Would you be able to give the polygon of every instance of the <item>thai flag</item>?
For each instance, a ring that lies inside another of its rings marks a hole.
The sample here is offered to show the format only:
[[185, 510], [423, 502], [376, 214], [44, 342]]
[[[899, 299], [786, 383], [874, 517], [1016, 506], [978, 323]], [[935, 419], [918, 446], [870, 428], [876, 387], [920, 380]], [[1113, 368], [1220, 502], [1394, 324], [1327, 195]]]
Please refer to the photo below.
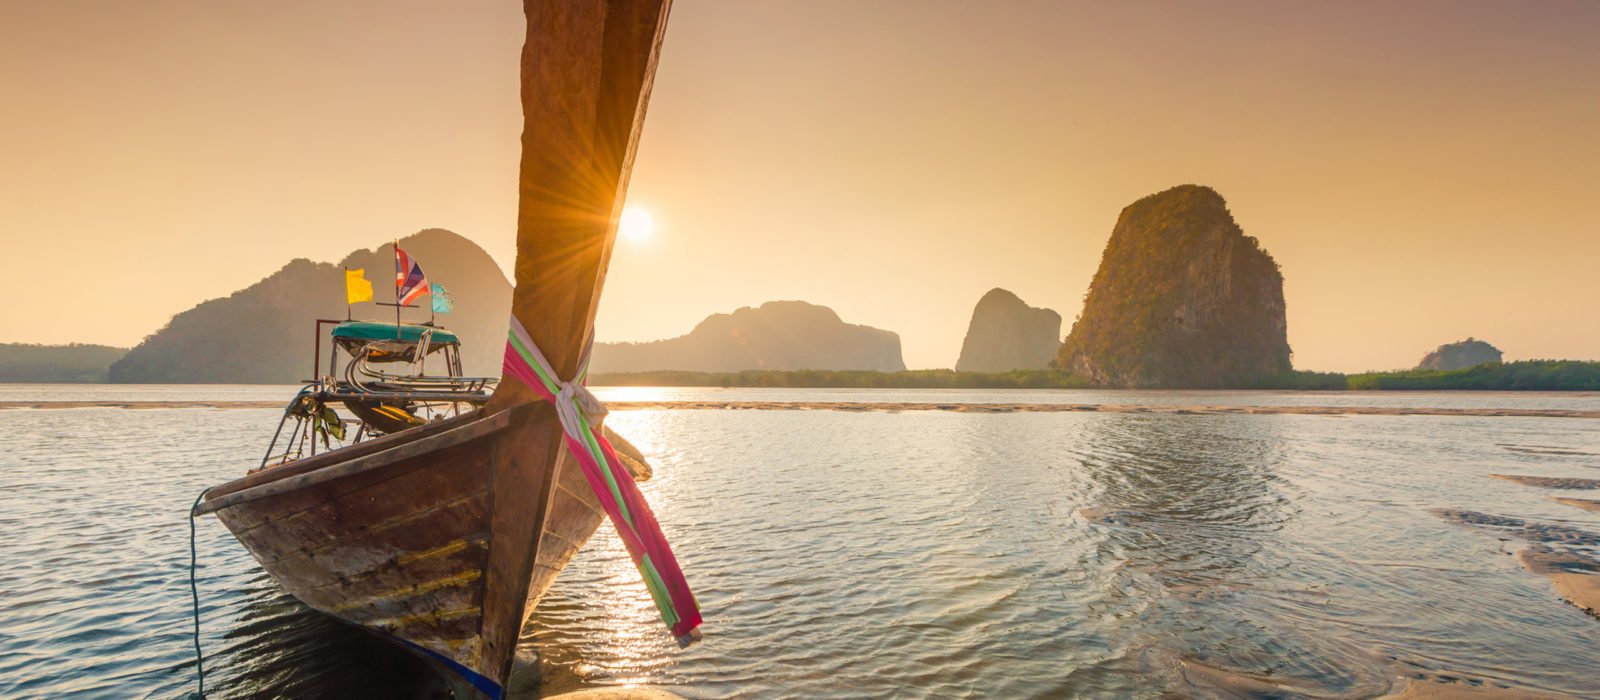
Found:
[[430, 287], [420, 266], [410, 255], [395, 245], [396, 267], [397, 304], [408, 304], [424, 295], [429, 293]]

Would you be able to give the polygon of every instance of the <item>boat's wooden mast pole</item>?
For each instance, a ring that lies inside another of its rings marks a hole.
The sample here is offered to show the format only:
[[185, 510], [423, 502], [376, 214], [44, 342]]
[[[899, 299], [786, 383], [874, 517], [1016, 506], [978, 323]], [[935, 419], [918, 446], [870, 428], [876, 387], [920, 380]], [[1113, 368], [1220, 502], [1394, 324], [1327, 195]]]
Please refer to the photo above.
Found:
[[[575, 376], [590, 336], [656, 66], [671, 0], [524, 0], [528, 34], [521, 58], [521, 94], [524, 116], [520, 170], [516, 265], [512, 310], [563, 380]], [[561, 429], [553, 410], [542, 402], [531, 415], [507, 431], [495, 456], [492, 475], [490, 569], [486, 574], [480, 668], [505, 679], [526, 609], [526, 593], [563, 446]], [[516, 381], [503, 381], [485, 411], [494, 413], [540, 399]]]
[[[513, 310], [562, 379], [573, 376], [592, 326], [643, 120], [669, 3], [664, 0], [526, 0], [528, 38], [522, 56], [522, 99], [524, 114]], [[533, 396], [512, 381], [499, 406], [526, 401]]]

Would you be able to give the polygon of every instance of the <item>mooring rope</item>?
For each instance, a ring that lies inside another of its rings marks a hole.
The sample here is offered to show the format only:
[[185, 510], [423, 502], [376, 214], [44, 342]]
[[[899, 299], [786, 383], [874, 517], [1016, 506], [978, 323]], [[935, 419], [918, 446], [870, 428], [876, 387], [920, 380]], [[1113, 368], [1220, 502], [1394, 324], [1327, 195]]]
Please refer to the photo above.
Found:
[[189, 577], [192, 599], [193, 630], [194, 634], [193, 641], [196, 659], [198, 690], [192, 698], [204, 699], [204, 673], [200, 634], [200, 605], [197, 584], [197, 571], [196, 518], [195, 511], [205, 496], [211, 489], [207, 487], [198, 494], [189, 512], [189, 527], [190, 531], [189, 544], [190, 554]]
[[608, 410], [584, 385], [592, 340], [588, 343], [575, 380], [561, 380], [515, 315], [512, 317], [504, 364], [505, 375], [515, 378], [555, 406], [569, 450], [577, 459], [599, 503], [612, 522], [641, 575], [658, 610], [680, 645], [686, 646], [699, 638], [700, 611], [671, 549], [643, 495], [600, 428]]

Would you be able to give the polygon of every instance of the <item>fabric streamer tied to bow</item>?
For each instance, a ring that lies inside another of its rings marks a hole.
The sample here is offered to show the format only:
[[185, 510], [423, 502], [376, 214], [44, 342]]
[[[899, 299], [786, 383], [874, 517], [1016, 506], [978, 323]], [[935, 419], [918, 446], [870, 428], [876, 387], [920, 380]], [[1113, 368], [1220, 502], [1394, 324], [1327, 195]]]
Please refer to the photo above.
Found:
[[586, 478], [642, 576], [658, 610], [681, 647], [700, 639], [701, 613], [660, 526], [630, 474], [600, 430], [608, 409], [585, 387], [589, 347], [575, 379], [562, 382], [517, 318], [512, 317], [504, 362], [505, 375], [514, 377], [555, 406], [568, 448], [580, 464]]

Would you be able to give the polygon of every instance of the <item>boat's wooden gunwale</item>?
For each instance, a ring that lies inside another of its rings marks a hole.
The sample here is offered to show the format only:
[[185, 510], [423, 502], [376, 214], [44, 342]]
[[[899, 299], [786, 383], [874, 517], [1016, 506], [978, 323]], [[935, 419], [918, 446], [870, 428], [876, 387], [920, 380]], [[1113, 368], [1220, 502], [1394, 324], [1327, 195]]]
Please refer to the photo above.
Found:
[[212, 488], [208, 494], [209, 500], [259, 485], [301, 474], [356, 457], [384, 450], [399, 444], [418, 439], [481, 419], [483, 415], [479, 410], [437, 421], [402, 432], [381, 436], [277, 466], [273, 466], [224, 483]]
[[[405, 461], [418, 456], [469, 442], [502, 430], [512, 425], [517, 411], [506, 411], [440, 432], [412, 439], [396, 442], [381, 451], [355, 456], [339, 462], [324, 464], [319, 468], [294, 474], [289, 474], [278, 479], [219, 496], [211, 494], [195, 509], [194, 515], [202, 515], [232, 506], [297, 490]], [[410, 437], [405, 432], [396, 435]]]
[[[418, 440], [433, 434], [482, 419], [485, 414], [475, 409], [473, 412], [437, 421], [403, 432], [382, 436], [286, 464], [259, 471], [214, 487], [207, 494], [207, 502], [250, 488], [312, 471], [329, 465], [387, 449], [411, 440]], [[605, 434], [637, 480], [649, 480], [652, 471], [646, 458], [640, 450], [625, 438], [606, 427]], [[216, 508], [195, 510], [195, 516], [211, 512]]]

